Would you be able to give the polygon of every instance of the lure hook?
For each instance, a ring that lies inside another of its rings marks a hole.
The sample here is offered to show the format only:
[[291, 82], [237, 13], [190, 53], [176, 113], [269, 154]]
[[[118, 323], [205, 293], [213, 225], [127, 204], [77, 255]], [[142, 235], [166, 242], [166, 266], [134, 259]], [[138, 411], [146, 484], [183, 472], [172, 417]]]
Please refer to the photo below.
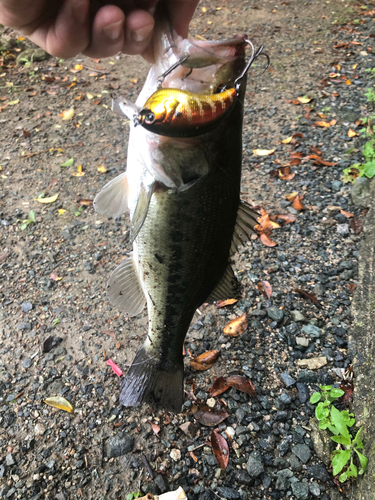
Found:
[[249, 70], [252, 65], [258, 58], [261, 55], [265, 56], [267, 60], [267, 62], [266, 66], [262, 72], [259, 76], [265, 72], [269, 66], [270, 62], [270, 58], [267, 54], [263, 53], [263, 46], [260, 46], [256, 51], [254, 47], [254, 46], [250, 40], [246, 39], [245, 38], [245, 42], [251, 47], [252, 51], [251, 58], [250, 56], [249, 60], [240, 76], [234, 81], [234, 86], [237, 93], [239, 92], [240, 87], [242, 80], [245, 76]]
[[162, 74], [158, 78], [158, 84], [161, 85], [164, 81], [167, 76], [172, 72], [186, 61], [190, 56], [191, 55], [186, 55], [182, 57]]

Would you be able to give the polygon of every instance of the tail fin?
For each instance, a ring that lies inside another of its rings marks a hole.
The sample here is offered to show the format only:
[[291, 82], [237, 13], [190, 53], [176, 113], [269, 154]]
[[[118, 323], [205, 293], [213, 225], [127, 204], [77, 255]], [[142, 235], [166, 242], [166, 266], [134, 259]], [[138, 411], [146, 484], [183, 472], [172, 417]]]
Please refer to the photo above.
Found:
[[135, 358], [122, 384], [119, 400], [123, 406], [139, 406], [143, 403], [148, 403], [154, 408], [163, 408], [170, 411], [176, 412], [180, 412], [183, 402], [183, 361], [167, 370], [163, 370], [158, 359], [150, 357], [150, 355], [143, 346], [137, 353]]

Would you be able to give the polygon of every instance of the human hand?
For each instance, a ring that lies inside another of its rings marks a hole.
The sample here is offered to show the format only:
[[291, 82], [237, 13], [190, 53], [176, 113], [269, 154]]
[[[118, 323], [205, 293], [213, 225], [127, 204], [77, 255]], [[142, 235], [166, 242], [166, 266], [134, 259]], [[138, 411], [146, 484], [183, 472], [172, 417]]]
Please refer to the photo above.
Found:
[[[52, 55], [63, 58], [69, 58], [81, 53], [94, 58], [100, 58], [112, 56], [121, 51], [127, 54], [151, 54], [152, 36], [155, 23], [153, 15], [158, 0], [9, 0], [0, 0], [0, 23], [18, 30], [32, 41]], [[179, 35], [186, 36], [189, 24], [199, 0], [167, 0], [172, 23]]]

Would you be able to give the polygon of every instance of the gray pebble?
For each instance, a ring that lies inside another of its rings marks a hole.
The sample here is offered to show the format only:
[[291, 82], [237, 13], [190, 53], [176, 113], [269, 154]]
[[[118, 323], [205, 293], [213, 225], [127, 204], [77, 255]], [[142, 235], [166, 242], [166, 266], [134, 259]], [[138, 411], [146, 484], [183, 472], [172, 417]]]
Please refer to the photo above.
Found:
[[247, 462], [246, 467], [248, 474], [252, 477], [257, 477], [262, 473], [264, 472], [264, 468], [261, 462], [252, 456], [254, 454], [251, 454]]
[[311, 324], [307, 324], [309, 325], [304, 325], [301, 330], [304, 334], [308, 335], [313, 338], [319, 338], [321, 337], [323, 332], [322, 331], [321, 329]]
[[294, 495], [297, 500], [307, 500], [309, 493], [309, 487], [308, 483], [298, 482], [298, 481], [292, 483], [292, 490]]
[[303, 444], [296, 444], [292, 449], [293, 454], [295, 454], [305, 465], [311, 457], [311, 451], [310, 449], [307, 445]]
[[33, 304], [29, 302], [25, 302], [21, 304], [21, 308], [22, 312], [28, 312], [33, 309]]

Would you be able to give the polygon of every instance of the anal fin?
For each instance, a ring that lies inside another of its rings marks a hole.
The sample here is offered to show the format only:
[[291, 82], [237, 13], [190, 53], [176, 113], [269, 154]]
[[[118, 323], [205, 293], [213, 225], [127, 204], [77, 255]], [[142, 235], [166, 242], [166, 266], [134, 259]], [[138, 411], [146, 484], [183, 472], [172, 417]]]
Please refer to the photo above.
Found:
[[144, 294], [135, 264], [131, 253], [131, 256], [123, 261], [112, 273], [107, 284], [108, 290], [108, 294], [111, 304], [121, 311], [125, 312], [130, 316], [135, 316], [141, 312], [144, 308], [146, 303], [146, 299]]
[[179, 364], [167, 370], [163, 370], [158, 359], [154, 358], [147, 351], [144, 345], [138, 352], [122, 383], [119, 401], [124, 406], [139, 406], [144, 403], [148, 403], [153, 408], [163, 408], [170, 411], [176, 412], [180, 412], [183, 402], [183, 363], [182, 358]]
[[258, 224], [257, 219], [260, 215], [249, 204], [241, 200], [240, 199], [240, 204], [238, 209], [236, 223], [234, 231], [230, 254], [231, 256], [247, 241], [248, 241], [252, 234], [256, 233], [254, 226]]
[[235, 298], [239, 296], [240, 290], [240, 286], [237, 279], [234, 274], [233, 269], [229, 263], [222, 277], [214, 289], [210, 294], [206, 301], [209, 302], [214, 302], [220, 300], [231, 298]]
[[96, 196], [94, 200], [94, 207], [97, 213], [111, 217], [116, 217], [126, 212], [128, 205], [128, 189], [129, 191], [127, 176], [126, 172], [116, 177], [106, 184]]

